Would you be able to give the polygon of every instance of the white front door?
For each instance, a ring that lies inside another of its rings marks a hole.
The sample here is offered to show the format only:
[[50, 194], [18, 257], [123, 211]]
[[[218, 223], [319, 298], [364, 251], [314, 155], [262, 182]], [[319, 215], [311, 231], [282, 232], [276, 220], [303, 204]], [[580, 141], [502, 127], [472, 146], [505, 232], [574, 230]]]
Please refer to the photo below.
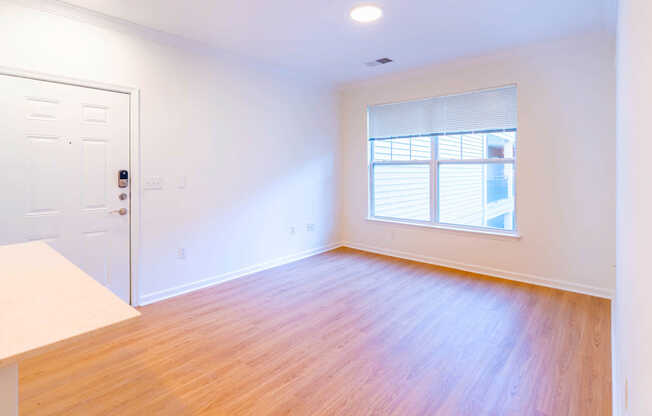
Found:
[[130, 302], [130, 188], [119, 188], [118, 183], [118, 172], [129, 168], [129, 94], [119, 93], [10, 76], [0, 75], [0, 245], [37, 240], [45, 241], [71, 261], [125, 301]]

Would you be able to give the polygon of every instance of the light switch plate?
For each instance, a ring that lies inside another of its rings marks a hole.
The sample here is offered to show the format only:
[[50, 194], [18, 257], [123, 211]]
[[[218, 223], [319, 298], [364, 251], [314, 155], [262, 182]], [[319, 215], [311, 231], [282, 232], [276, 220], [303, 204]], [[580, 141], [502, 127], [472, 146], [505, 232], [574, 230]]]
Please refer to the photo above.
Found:
[[159, 176], [149, 176], [144, 178], [144, 189], [147, 190], [155, 190], [162, 189], [163, 187], [163, 181], [161, 177]]

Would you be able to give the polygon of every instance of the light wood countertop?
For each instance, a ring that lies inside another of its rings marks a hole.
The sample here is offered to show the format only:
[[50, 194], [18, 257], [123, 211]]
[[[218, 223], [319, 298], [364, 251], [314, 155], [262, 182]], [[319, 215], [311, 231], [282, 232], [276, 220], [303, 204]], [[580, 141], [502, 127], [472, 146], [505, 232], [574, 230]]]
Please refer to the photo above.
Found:
[[99, 330], [131, 319], [141, 315], [138, 311], [125, 303], [110, 291], [43, 242], [33, 242], [21, 244], [0, 246], [0, 367], [15, 363], [28, 356], [39, 353], [64, 341], [85, 334], [93, 334]]

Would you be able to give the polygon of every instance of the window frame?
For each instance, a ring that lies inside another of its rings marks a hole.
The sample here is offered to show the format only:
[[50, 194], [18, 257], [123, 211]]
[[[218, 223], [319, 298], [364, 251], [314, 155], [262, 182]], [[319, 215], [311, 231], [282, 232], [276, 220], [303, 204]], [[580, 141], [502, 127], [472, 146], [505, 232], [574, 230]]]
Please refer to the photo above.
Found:
[[[519, 237], [517, 207], [517, 174], [518, 130], [514, 129], [515, 138], [514, 153], [512, 158], [455, 159], [439, 160], [439, 135], [428, 135], [431, 145], [431, 155], [429, 160], [418, 160], [380, 161], [374, 160], [374, 141], [367, 139], [368, 153], [368, 215], [367, 219], [372, 220], [442, 229], [508, 236]], [[440, 222], [439, 215], [439, 165], [474, 165], [500, 164], [505, 165], [511, 164], [513, 171], [513, 198], [514, 202], [513, 223], [513, 229], [507, 230], [497, 228], [467, 225], [444, 223]], [[429, 185], [430, 195], [430, 221], [425, 221], [375, 215], [374, 180], [374, 166], [379, 165], [425, 165], [430, 165]]]

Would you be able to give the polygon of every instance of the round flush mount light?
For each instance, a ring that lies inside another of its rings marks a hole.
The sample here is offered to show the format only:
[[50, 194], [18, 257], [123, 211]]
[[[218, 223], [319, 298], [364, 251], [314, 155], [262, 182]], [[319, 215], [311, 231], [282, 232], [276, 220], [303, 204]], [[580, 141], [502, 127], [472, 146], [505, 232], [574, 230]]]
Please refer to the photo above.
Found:
[[382, 9], [376, 6], [372, 5], [361, 5], [363, 6], [358, 6], [352, 9], [350, 13], [351, 18], [357, 22], [366, 23], [372, 22], [381, 18], [383, 14]]

